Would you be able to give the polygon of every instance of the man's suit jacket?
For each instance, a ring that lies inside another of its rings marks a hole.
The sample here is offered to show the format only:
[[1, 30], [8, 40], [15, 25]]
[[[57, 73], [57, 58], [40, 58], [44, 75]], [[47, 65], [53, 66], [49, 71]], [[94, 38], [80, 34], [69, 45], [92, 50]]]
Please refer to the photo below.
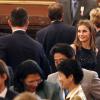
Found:
[[16, 95], [18, 95], [13, 91], [9, 90], [8, 89], [4, 100], [13, 100]]
[[43, 86], [35, 93], [38, 94], [42, 99], [53, 100], [63, 100], [62, 93], [61, 94], [61, 89], [58, 84], [54, 84], [47, 81], [43, 81], [45, 82], [41, 85]]
[[29, 59], [35, 60], [40, 66], [43, 70], [46, 76], [49, 74], [50, 74], [50, 69], [47, 59], [45, 55], [42, 47], [41, 44], [34, 40], [30, 37], [28, 36], [26, 32], [19, 30], [18, 30], [13, 33], [9, 35], [0, 37], [0, 59], [3, 59], [7, 64], [7, 65], [12, 67], [14, 71], [15, 71], [18, 65], [23, 61]]
[[[75, 25], [76, 25], [76, 24], [79, 20], [80, 19], [87, 19], [88, 18], [89, 20], [89, 14], [90, 10], [96, 7], [97, 5], [97, 0], [78, 0], [79, 2], [79, 3], [74, 19], [72, 16], [71, 2], [71, 0], [56, 0], [59, 2], [63, 4], [64, 10], [64, 21], [66, 24]], [[81, 17], [80, 10], [83, 5], [84, 7], [83, 17], [82, 15]]]
[[65, 43], [72, 44], [75, 38], [76, 34], [75, 28], [70, 26], [67, 26], [63, 23], [59, 21], [55, 22], [52, 23], [48, 26], [44, 28], [37, 32], [36, 36], [36, 40], [40, 42], [43, 46], [47, 56], [49, 57], [49, 52], [52, 47], [53, 46], [57, 43]]
[[[84, 76], [82, 82], [81, 81], [82, 88], [87, 98], [87, 100], [93, 100], [91, 99], [96, 100], [100, 100], [100, 79], [98, 78], [98, 74], [96, 72], [84, 69], [83, 70]], [[57, 83], [59, 83], [60, 84], [57, 78], [58, 74], [58, 72], [54, 73], [49, 75], [47, 80], [50, 82]]]

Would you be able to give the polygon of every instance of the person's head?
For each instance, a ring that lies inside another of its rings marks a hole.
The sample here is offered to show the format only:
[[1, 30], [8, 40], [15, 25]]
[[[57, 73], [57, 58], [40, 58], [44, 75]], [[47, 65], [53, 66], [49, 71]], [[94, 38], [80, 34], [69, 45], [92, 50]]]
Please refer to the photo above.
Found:
[[62, 4], [58, 3], [53, 3], [55, 4], [51, 4], [48, 8], [48, 15], [51, 21], [57, 20], [61, 20], [63, 15], [63, 8]]
[[100, 8], [98, 7], [99, 8], [95, 8], [90, 11], [90, 21], [94, 22], [92, 23], [97, 27], [95, 28], [100, 28]]
[[88, 20], [80, 20], [77, 25], [77, 32], [76, 36], [75, 43], [78, 47], [82, 47], [83, 44], [87, 44], [88, 46], [89, 47], [93, 50], [95, 50], [95, 39], [96, 31], [94, 26], [92, 22]]
[[6, 87], [10, 86], [9, 85], [9, 73], [8, 68], [6, 64], [3, 60], [0, 60], [0, 89]]
[[72, 89], [72, 86], [76, 86], [79, 85], [83, 77], [83, 73], [82, 69], [79, 65], [76, 60], [70, 59], [68, 59], [63, 61], [58, 65], [57, 70], [58, 68], [58, 74], [59, 72], [58, 77], [59, 81], [60, 81], [63, 88], [66, 88], [70, 90], [71, 87]]
[[8, 22], [11, 27], [25, 27], [26, 26], [27, 27], [29, 22], [28, 21], [28, 15], [25, 9], [20, 7], [13, 9], [11, 12]]
[[22, 93], [21, 93], [14, 98], [14, 100], [41, 100], [37, 95], [29, 92], [24, 92]]
[[55, 66], [56, 66], [62, 62], [63, 60], [70, 59], [74, 59], [75, 57], [75, 53], [72, 47], [69, 45], [65, 43], [58, 43], [54, 45], [50, 51], [50, 53], [52, 56], [54, 60], [55, 64]]
[[44, 78], [42, 71], [40, 67], [35, 61], [31, 60], [27, 60], [23, 62], [19, 65], [17, 71], [16, 69], [14, 84], [14, 88], [17, 89], [15, 90], [19, 92], [28, 91], [32, 92], [36, 91], [37, 87], [38, 89], [39, 84], [43, 82]]

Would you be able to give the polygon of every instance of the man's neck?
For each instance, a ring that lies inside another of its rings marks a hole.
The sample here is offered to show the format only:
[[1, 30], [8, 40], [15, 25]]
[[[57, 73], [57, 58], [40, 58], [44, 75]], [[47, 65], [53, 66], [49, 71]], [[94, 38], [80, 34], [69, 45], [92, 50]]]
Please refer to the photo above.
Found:
[[14, 32], [18, 30], [26, 31], [27, 28], [25, 27], [12, 27], [12, 32]]

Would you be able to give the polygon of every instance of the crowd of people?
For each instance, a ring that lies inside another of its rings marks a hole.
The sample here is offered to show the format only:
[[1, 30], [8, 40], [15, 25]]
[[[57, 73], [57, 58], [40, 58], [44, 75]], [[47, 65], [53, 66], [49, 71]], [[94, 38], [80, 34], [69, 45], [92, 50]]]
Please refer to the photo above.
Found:
[[[8, 21], [8, 23], [12, 30], [12, 34], [6, 35], [0, 37], [0, 100], [100, 100], [100, 44], [100, 9], [97, 5], [96, 0], [57, 0], [60, 1], [53, 4], [48, 7], [48, 16], [51, 22], [48, 26], [36, 32], [36, 39], [31, 38], [27, 33], [27, 29], [29, 24], [29, 17], [27, 12], [25, 8], [19, 7], [16, 8], [11, 11]], [[74, 3], [76, 3], [76, 10], [74, 7]]]

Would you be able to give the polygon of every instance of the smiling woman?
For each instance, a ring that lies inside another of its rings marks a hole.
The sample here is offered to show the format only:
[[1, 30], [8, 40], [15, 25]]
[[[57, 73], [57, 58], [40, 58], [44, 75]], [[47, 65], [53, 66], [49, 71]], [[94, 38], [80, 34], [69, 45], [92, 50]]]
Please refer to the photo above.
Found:
[[85, 68], [89, 70], [95, 70], [96, 64], [96, 55], [98, 50], [97, 49], [95, 43], [95, 37], [96, 31], [94, 25], [88, 20], [80, 20], [77, 26], [77, 30], [76, 39], [74, 43], [74, 44], [71, 45], [75, 51], [76, 53], [76, 58], [83, 69], [84, 68]]

